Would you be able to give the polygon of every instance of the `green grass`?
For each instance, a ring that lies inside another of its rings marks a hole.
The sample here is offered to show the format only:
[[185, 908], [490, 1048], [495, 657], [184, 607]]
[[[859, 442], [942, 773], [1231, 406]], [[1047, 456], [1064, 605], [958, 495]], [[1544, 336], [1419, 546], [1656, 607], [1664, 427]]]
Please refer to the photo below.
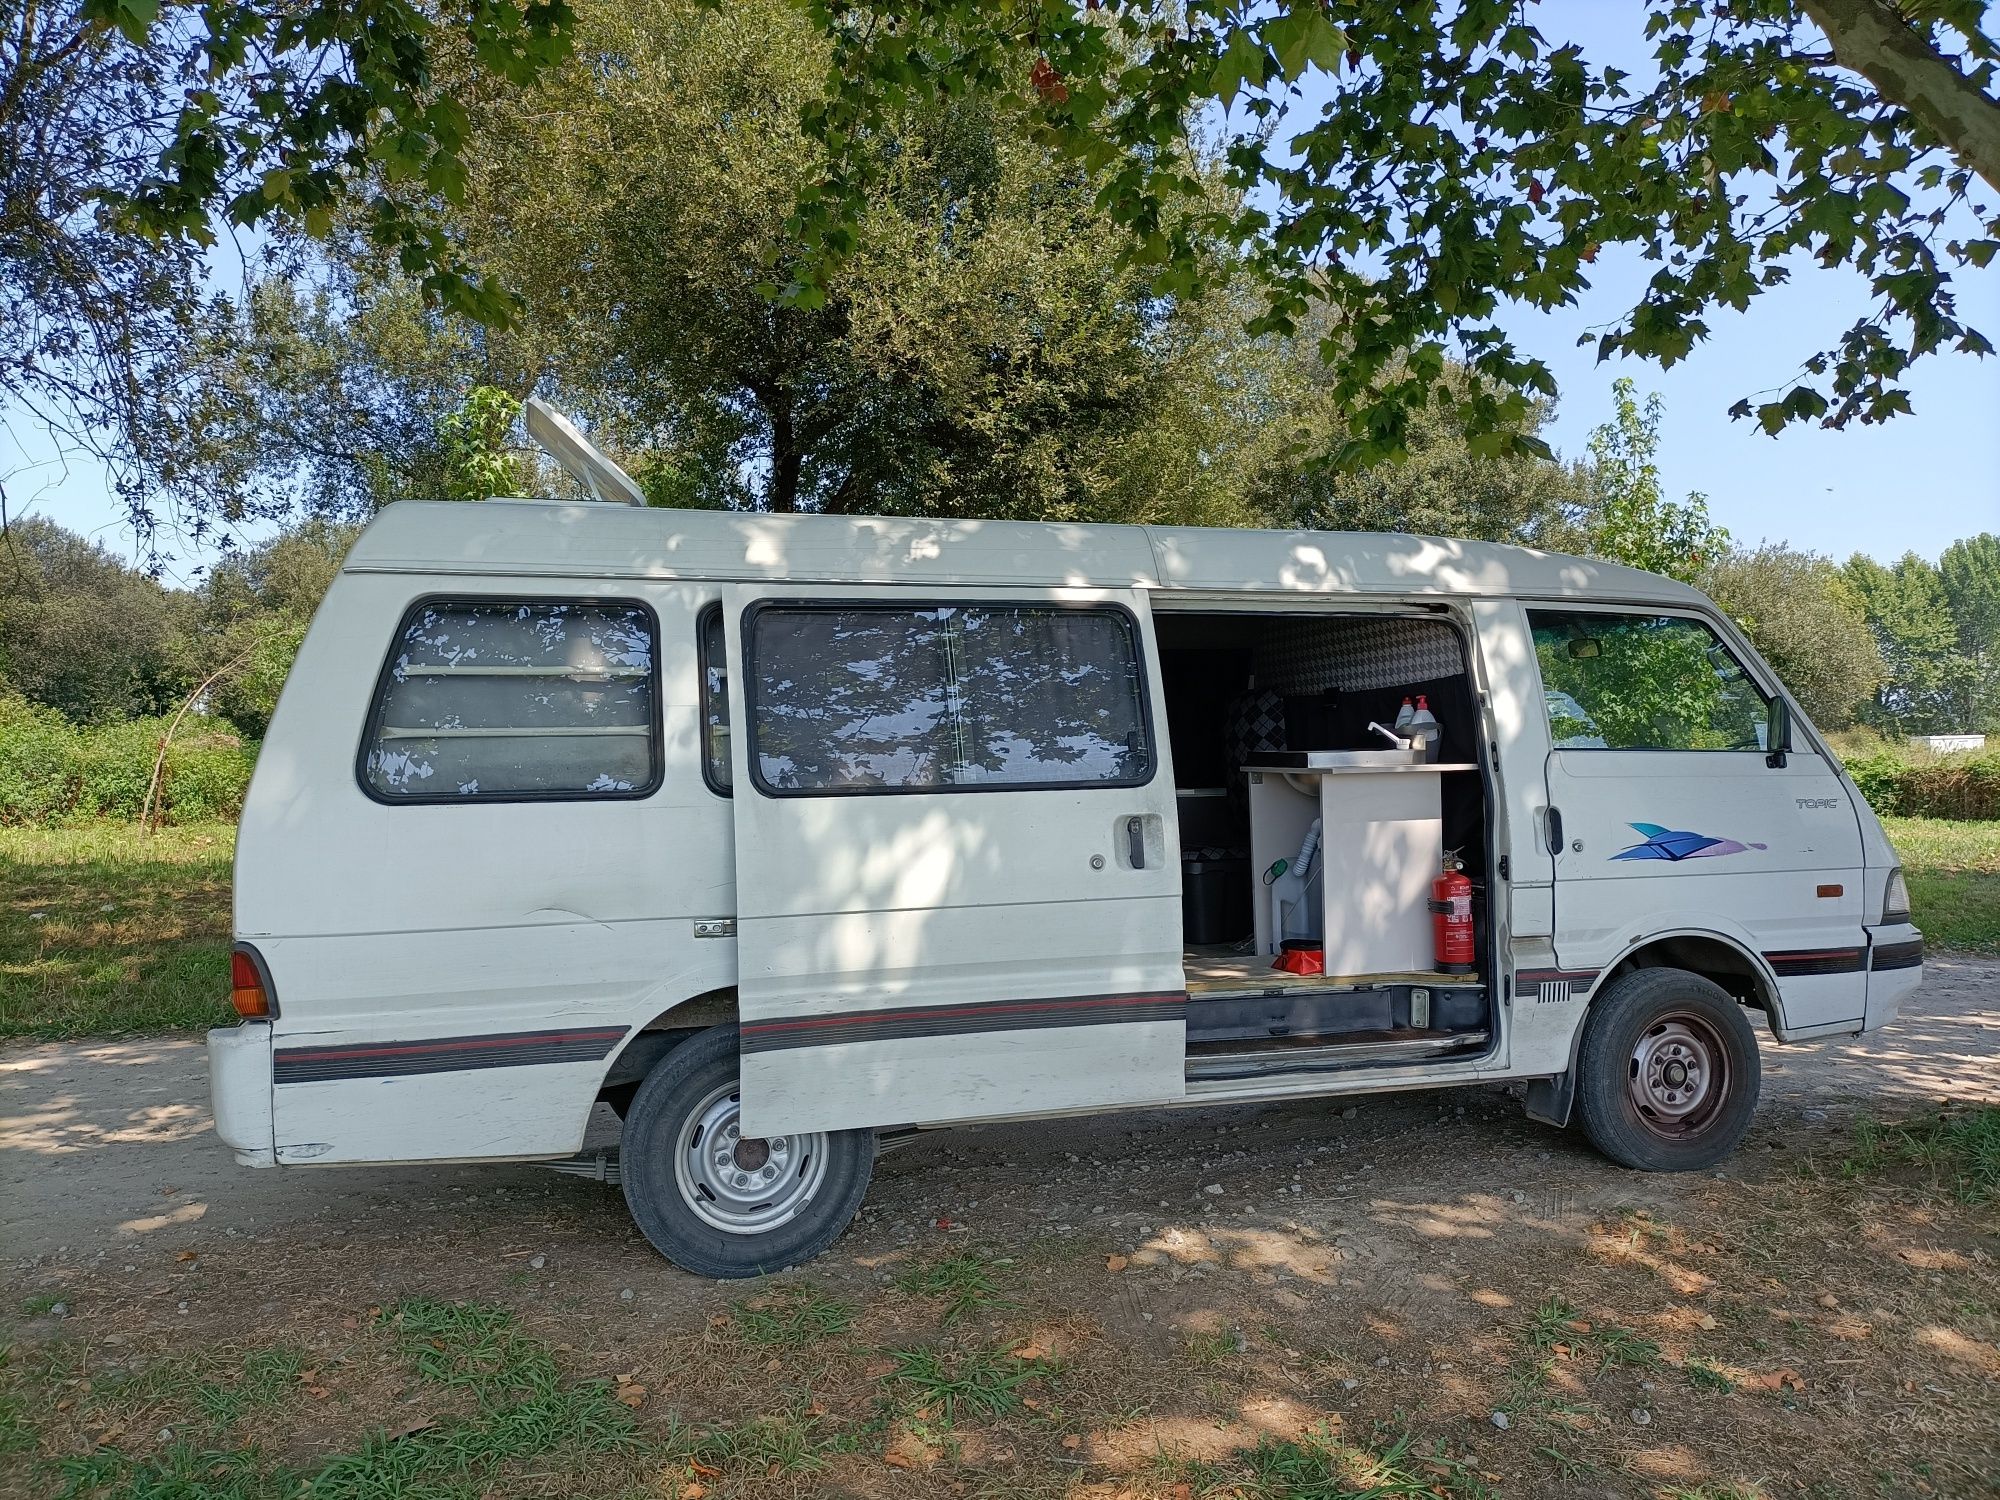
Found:
[[1899, 855], [1910, 891], [1913, 919], [1931, 948], [2000, 954], [2000, 823], [1916, 818], [1885, 818], [1882, 822]]
[[1005, 1349], [946, 1352], [932, 1347], [886, 1351], [896, 1367], [887, 1379], [898, 1385], [912, 1407], [934, 1411], [943, 1426], [950, 1427], [963, 1412], [996, 1417], [1021, 1407], [1029, 1385], [1054, 1375], [1055, 1366], [1045, 1359], [1017, 1357]]
[[1857, 1127], [1856, 1148], [1843, 1164], [1843, 1175], [1858, 1176], [1894, 1162], [1923, 1166], [1963, 1203], [1978, 1204], [2000, 1196], [2000, 1106], [1950, 1108], [1931, 1118], [1895, 1123], [1864, 1121]]
[[[387, 1500], [400, 1496], [472, 1500], [495, 1489], [509, 1467], [533, 1461], [537, 1474], [586, 1472], [593, 1456], [633, 1449], [639, 1441], [635, 1417], [615, 1397], [608, 1381], [566, 1381], [547, 1346], [521, 1332], [506, 1311], [474, 1304], [408, 1300], [383, 1313], [381, 1321], [420, 1382], [470, 1391], [478, 1411], [398, 1432], [371, 1431], [355, 1451], [329, 1458], [308, 1474], [271, 1461], [254, 1446], [209, 1449], [182, 1438], [155, 1452], [133, 1454], [111, 1445], [49, 1465], [47, 1493], [69, 1500], [291, 1500], [306, 1493], [318, 1500]], [[250, 1355], [233, 1381], [181, 1380], [185, 1397], [219, 1429], [274, 1401], [297, 1381], [299, 1352], [275, 1348]], [[783, 1458], [783, 1444], [767, 1440], [760, 1450], [774, 1463]]]
[[944, 1303], [943, 1322], [949, 1324], [972, 1312], [988, 1309], [1011, 1308], [1018, 1306], [1004, 1299], [992, 1273], [992, 1263], [979, 1253], [968, 1251], [947, 1256], [909, 1270], [897, 1282], [898, 1288], [906, 1293], [938, 1299]]
[[1707, 1360], [1699, 1357], [1690, 1357], [1684, 1362], [1683, 1369], [1691, 1384], [1698, 1388], [1727, 1394], [1736, 1390], [1735, 1381], [1730, 1375]]
[[800, 1349], [849, 1331], [855, 1322], [856, 1310], [852, 1305], [807, 1286], [791, 1286], [735, 1304], [733, 1313], [748, 1342], [770, 1348]]
[[1492, 1494], [1471, 1464], [1449, 1457], [1441, 1445], [1422, 1453], [1407, 1434], [1379, 1448], [1361, 1445], [1324, 1426], [1298, 1439], [1265, 1438], [1220, 1463], [1190, 1462], [1179, 1466], [1195, 1494], [1224, 1493], [1252, 1500], [1434, 1500], [1438, 1497], [1484, 1497]]
[[0, 1036], [59, 1038], [207, 1027], [233, 1019], [229, 1003], [230, 879], [235, 829], [220, 823], [167, 829], [148, 836], [127, 825], [103, 824], [60, 830], [0, 828]]

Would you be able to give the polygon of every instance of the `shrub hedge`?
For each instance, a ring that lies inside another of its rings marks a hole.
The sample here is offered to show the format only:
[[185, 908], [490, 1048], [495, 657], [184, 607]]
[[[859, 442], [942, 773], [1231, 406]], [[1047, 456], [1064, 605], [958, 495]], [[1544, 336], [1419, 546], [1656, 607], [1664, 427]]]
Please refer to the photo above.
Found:
[[2000, 820], [2000, 752], [1989, 751], [1977, 756], [1958, 756], [1929, 759], [1907, 758], [1884, 752], [1850, 757], [1844, 761], [1846, 769], [1870, 805], [1881, 815], [1969, 820]]
[[[59, 826], [101, 819], [136, 821], [143, 808], [158, 749], [170, 720], [150, 718], [80, 728], [56, 713], [12, 696], [0, 696], [0, 826]], [[192, 715], [183, 721], [169, 754], [163, 785], [163, 821], [181, 823], [233, 818], [240, 812], [258, 746]]]

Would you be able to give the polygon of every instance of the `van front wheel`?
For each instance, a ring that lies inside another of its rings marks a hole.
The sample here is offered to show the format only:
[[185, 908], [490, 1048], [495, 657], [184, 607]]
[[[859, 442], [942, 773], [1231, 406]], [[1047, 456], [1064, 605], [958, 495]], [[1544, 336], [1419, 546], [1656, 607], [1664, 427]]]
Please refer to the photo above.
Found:
[[751, 1138], [741, 1132], [737, 1027], [714, 1027], [665, 1055], [640, 1085], [625, 1118], [620, 1154], [622, 1185], [630, 1212], [647, 1239], [668, 1259], [695, 1274], [727, 1280], [772, 1272], [813, 1259], [847, 1229], [865, 1197], [873, 1166], [873, 1131], [855, 1130]]
[[1601, 1153], [1623, 1166], [1650, 1171], [1700, 1171], [1728, 1157], [1748, 1130], [1759, 1095], [1761, 1073], [1756, 1038], [1737, 1001], [1712, 981], [1681, 969], [1659, 968], [1633, 971], [1614, 981], [1591, 1005], [1578, 1058], [1577, 1109], [1584, 1132]]

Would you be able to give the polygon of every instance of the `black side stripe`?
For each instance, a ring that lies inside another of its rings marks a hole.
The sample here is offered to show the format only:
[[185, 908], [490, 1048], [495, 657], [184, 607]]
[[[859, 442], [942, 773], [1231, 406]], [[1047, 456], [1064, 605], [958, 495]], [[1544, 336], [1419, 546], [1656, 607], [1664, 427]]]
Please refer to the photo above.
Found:
[[1862, 972], [1866, 950], [1857, 947], [1767, 952], [1763, 955], [1777, 977], [1802, 977]]
[[599, 1060], [606, 1056], [629, 1029], [623, 1026], [492, 1034], [363, 1044], [278, 1048], [274, 1055], [274, 1081], [278, 1084], [420, 1074]]
[[738, 1031], [743, 1054], [807, 1047], [831, 1046], [854, 1042], [1006, 1031], [1183, 1020], [1187, 1011], [1185, 992], [1100, 995], [834, 1013], [825, 1015], [789, 1017], [743, 1023]]
[[1873, 948], [1871, 966], [1874, 971], [1894, 970], [1919, 967], [1923, 964], [1924, 941], [1920, 938], [1903, 942], [1879, 945]]

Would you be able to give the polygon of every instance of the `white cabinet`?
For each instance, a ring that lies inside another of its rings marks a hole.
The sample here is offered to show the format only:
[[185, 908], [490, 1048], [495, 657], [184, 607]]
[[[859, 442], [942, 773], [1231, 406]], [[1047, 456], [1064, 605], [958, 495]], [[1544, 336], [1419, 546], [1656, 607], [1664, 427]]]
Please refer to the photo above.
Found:
[[[1275, 956], [1284, 937], [1318, 930], [1323, 940], [1326, 974], [1339, 976], [1432, 971], [1435, 966], [1428, 898], [1443, 859], [1442, 775], [1476, 770], [1468, 764], [1248, 767], [1257, 948], [1260, 955]], [[1314, 816], [1322, 820], [1318, 916], [1291, 908], [1301, 894], [1295, 881], [1263, 882], [1276, 860], [1294, 861]]]

